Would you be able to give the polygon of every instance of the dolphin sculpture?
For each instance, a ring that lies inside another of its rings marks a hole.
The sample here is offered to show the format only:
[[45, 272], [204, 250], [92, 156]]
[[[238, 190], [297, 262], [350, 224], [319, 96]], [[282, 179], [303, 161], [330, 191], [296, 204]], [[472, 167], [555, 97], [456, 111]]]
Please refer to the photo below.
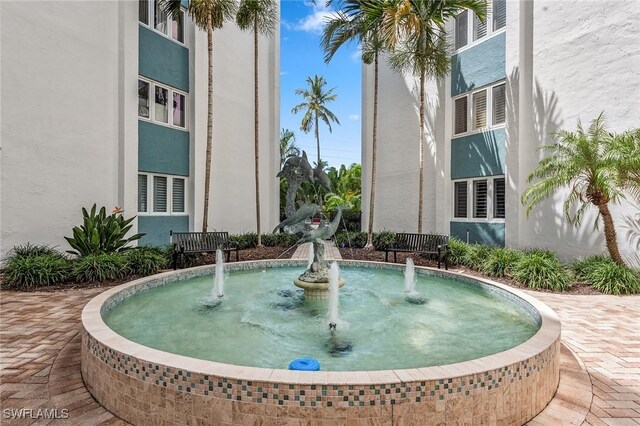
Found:
[[294, 174], [300, 173], [300, 175], [305, 177], [311, 181], [313, 181], [314, 177], [314, 171], [307, 159], [307, 155], [305, 151], [303, 151], [301, 156], [294, 156], [287, 158], [280, 172], [275, 176], [280, 177], [284, 176], [288, 178]]
[[337, 230], [341, 220], [342, 216], [342, 211], [346, 209], [344, 206], [337, 207], [338, 212], [332, 221], [328, 225], [322, 226], [314, 230], [308, 231], [305, 232], [300, 240], [295, 244], [300, 244], [308, 242], [314, 242], [323, 243], [324, 240], [330, 238]]
[[291, 226], [310, 218], [321, 211], [318, 205], [314, 203], [304, 203], [296, 210], [294, 214], [287, 218], [278, 225], [276, 227], [273, 231], [274, 234], [287, 226]]
[[313, 170], [313, 176], [315, 181], [320, 183], [322, 187], [324, 187], [328, 193], [333, 191], [331, 182], [329, 178], [320, 165], [317, 165]]

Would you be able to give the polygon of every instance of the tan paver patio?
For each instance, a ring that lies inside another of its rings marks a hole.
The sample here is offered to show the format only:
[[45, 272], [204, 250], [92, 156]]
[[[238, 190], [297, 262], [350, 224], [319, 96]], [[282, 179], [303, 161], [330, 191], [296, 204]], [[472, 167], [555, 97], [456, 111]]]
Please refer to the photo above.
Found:
[[[0, 292], [0, 406], [2, 410], [2, 424], [71, 424], [75, 425], [124, 424], [95, 402], [86, 389], [80, 375], [80, 362], [79, 315], [84, 304], [103, 290], [89, 289], [50, 293], [24, 293]], [[556, 310], [563, 321], [563, 341], [569, 349], [563, 348], [561, 383], [555, 398], [545, 411], [530, 423], [537, 425], [579, 424], [588, 425], [640, 425], [640, 297], [588, 296], [560, 295], [530, 292]], [[68, 419], [7, 419], [8, 410], [23, 408], [33, 410], [27, 417], [35, 416], [38, 409], [68, 410]]]

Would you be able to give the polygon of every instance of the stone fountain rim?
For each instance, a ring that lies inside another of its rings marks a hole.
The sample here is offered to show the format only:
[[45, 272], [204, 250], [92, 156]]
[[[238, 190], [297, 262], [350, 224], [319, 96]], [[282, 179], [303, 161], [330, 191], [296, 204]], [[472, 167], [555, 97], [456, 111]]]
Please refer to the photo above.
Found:
[[[325, 384], [362, 384], [388, 382], [424, 381], [477, 374], [527, 360], [542, 353], [559, 340], [561, 329], [559, 317], [550, 307], [533, 297], [521, 291], [491, 280], [470, 276], [458, 271], [446, 271], [434, 268], [415, 266], [417, 273], [443, 276], [465, 281], [471, 281], [498, 289], [532, 307], [539, 316], [540, 328], [530, 339], [506, 351], [458, 363], [411, 369], [348, 371], [293, 372], [283, 369], [251, 367], [198, 359], [154, 349], [124, 338], [107, 326], [102, 315], [125, 299], [141, 291], [213, 272], [215, 264], [163, 273], [135, 280], [107, 290], [96, 296], [84, 307], [81, 317], [84, 331], [100, 344], [115, 352], [147, 362], [178, 369], [185, 369], [197, 374], [220, 376], [240, 380], [265, 380], [274, 382], [306, 384], [310, 385], [318, 383], [318, 374], [326, 375]], [[306, 265], [306, 260], [285, 259], [237, 262], [226, 264], [227, 270], [239, 270]], [[376, 268], [403, 270], [405, 265], [380, 262], [343, 260], [337, 261], [340, 266], [360, 266]], [[375, 380], [370, 377], [371, 373], [375, 374]]]

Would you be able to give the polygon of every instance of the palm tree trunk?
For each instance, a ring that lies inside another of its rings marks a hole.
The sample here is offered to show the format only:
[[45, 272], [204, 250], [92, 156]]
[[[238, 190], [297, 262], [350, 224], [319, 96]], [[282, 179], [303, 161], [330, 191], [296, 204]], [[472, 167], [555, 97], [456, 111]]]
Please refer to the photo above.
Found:
[[[320, 146], [319, 140], [319, 136], [318, 117], [316, 112], [315, 117], [315, 135], [317, 147], [317, 168], [321, 168]], [[320, 211], [322, 211], [323, 207], [323, 199], [322, 194], [319, 194], [319, 201], [318, 199]], [[321, 188], [316, 191], [321, 192]], [[315, 182], [314, 185], [315, 187]]]
[[419, 118], [420, 126], [419, 161], [419, 183], [418, 228], [418, 233], [422, 233], [423, 200], [424, 170], [424, 116], [425, 112], [424, 101], [424, 96], [425, 74], [422, 70], [420, 77], [420, 105], [419, 109], [420, 119]]
[[370, 197], [368, 226], [367, 237], [367, 242], [364, 248], [372, 249], [373, 247], [372, 237], [373, 231], [374, 212], [375, 200], [376, 170], [377, 150], [377, 125], [378, 103], [378, 87], [379, 65], [379, 59], [377, 51], [374, 60], [374, 91], [373, 118], [372, 141], [372, 152], [371, 175]]
[[254, 161], [255, 173], [256, 220], [257, 228], [257, 245], [258, 247], [262, 246], [261, 237], [260, 199], [259, 178], [259, 93], [258, 70], [258, 39], [257, 16], [254, 19], [254, 120], [254, 149], [255, 157]]
[[207, 129], [206, 157], [205, 162], [204, 204], [203, 213], [203, 219], [202, 232], [207, 232], [208, 228], [209, 203], [210, 193], [211, 169], [212, 147], [213, 119], [213, 31], [211, 19], [213, 19], [209, 14], [207, 21], [208, 60], [208, 106]]
[[626, 266], [624, 261], [620, 255], [616, 237], [616, 232], [613, 220], [610, 212], [608, 207], [608, 203], [603, 203], [598, 205], [598, 208], [602, 217], [604, 224], [604, 230], [606, 245], [610, 255], [612, 259], [618, 264], [622, 266]]

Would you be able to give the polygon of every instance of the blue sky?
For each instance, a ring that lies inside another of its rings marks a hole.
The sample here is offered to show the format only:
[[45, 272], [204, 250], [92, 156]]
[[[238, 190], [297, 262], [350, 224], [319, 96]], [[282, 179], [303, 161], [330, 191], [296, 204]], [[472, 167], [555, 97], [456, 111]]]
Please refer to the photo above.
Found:
[[336, 87], [337, 99], [327, 107], [336, 114], [342, 125], [332, 125], [334, 131], [330, 133], [324, 124], [320, 124], [320, 142], [322, 159], [337, 167], [342, 164], [360, 163], [361, 117], [361, 65], [356, 43], [352, 43], [341, 48], [329, 64], [325, 64], [323, 59], [324, 55], [320, 45], [324, 19], [331, 12], [324, 7], [324, 0], [319, 0], [317, 5], [301, 0], [282, 0], [281, 5], [281, 128], [288, 128], [296, 133], [296, 145], [307, 152], [310, 162], [316, 162], [315, 138], [312, 132], [305, 134], [300, 130], [300, 123], [303, 113], [291, 114], [291, 108], [303, 101], [301, 97], [294, 94], [294, 89], [306, 87], [305, 77], [317, 74], [325, 77], [328, 88]]

